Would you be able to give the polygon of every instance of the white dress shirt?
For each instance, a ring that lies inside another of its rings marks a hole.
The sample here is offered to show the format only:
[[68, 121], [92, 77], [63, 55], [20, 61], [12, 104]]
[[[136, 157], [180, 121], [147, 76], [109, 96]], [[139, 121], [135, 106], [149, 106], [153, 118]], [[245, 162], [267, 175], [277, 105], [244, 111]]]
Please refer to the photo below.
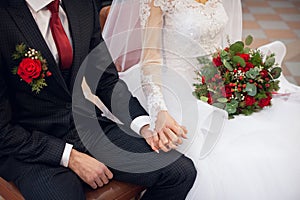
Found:
[[[27, 5], [31, 12], [33, 17], [35, 20], [39, 29], [47, 44], [57, 63], [59, 62], [58, 52], [51, 32], [49, 24], [51, 13], [46, 6], [54, 0], [26, 0]], [[150, 118], [147, 116], [139, 116], [133, 120], [130, 126], [132, 130], [139, 134], [142, 127], [150, 123]], [[59, 11], [59, 16], [65, 31], [72, 45], [72, 40], [70, 32], [69, 27], [67, 16], [60, 4]], [[70, 155], [73, 145], [66, 143], [65, 147], [60, 164], [65, 167], [68, 167], [69, 159]]]

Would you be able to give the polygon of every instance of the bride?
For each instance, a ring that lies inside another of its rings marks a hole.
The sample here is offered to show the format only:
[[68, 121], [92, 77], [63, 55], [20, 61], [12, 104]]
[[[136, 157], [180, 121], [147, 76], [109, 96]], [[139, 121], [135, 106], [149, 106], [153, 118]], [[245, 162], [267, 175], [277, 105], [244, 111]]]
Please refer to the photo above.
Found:
[[[280, 91], [272, 98], [272, 106], [250, 116], [241, 115], [229, 120], [226, 112], [196, 99], [192, 94], [195, 80], [195, 71], [201, 67], [195, 58], [213, 53], [218, 48], [224, 46], [241, 38], [241, 8], [240, 1], [233, 0], [201, 0], [114, 0], [103, 33], [105, 41], [116, 64], [120, 69], [120, 76], [128, 85], [130, 89], [148, 111], [151, 118], [150, 128], [158, 132], [164, 122], [169, 120], [186, 126], [188, 130], [188, 138], [176, 149], [193, 159], [198, 171], [197, 179], [187, 198], [188, 199], [299, 199], [300, 195], [298, 188], [300, 184], [300, 163], [297, 158], [300, 151], [300, 88], [289, 83], [282, 74], [280, 78]], [[281, 63], [285, 54], [285, 47], [282, 43], [277, 41], [259, 48], [266, 54], [275, 53], [277, 63]], [[162, 148], [175, 148], [178, 144], [170, 142]], [[160, 148], [159, 145], [152, 148]]]

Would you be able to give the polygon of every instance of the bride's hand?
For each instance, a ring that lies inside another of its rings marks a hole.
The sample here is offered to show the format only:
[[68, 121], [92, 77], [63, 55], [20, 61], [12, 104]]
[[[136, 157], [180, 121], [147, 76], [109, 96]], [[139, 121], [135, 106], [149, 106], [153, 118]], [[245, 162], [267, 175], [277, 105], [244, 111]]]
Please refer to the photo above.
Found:
[[158, 144], [159, 148], [163, 150], [164, 151], [168, 151], [171, 149], [175, 149], [178, 145], [182, 143], [182, 139], [180, 138], [186, 138], [187, 131], [185, 127], [179, 125], [171, 115], [166, 111], [160, 111], [157, 116], [157, 119], [155, 125], [155, 130], [158, 134], [159, 140]]

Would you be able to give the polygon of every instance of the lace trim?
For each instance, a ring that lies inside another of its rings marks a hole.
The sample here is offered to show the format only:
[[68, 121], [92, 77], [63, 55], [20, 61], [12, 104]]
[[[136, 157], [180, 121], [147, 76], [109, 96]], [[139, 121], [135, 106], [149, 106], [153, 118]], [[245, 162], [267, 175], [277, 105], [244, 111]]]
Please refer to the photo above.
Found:
[[151, 121], [150, 124], [150, 130], [154, 130], [155, 128], [155, 121], [156, 123], [158, 113], [163, 110], [167, 110], [164, 99], [163, 100], [163, 95], [159, 86], [154, 83], [152, 79], [152, 75], [145, 75], [142, 73], [141, 72], [142, 88], [143, 90], [147, 99], [147, 106]]
[[[160, 7], [163, 13], [174, 13], [176, 8], [178, 7], [183, 8], [200, 8], [201, 12], [208, 16], [209, 15], [214, 15], [214, 12], [209, 12], [206, 7], [213, 6], [217, 3], [222, 3], [222, 0], [210, 0], [205, 4], [199, 3], [194, 0], [140, 0], [140, 12], [139, 12], [141, 23], [142, 28], [145, 28], [149, 17], [151, 8], [150, 5], [151, 2], [154, 1], [154, 6], [159, 7]], [[210, 5], [208, 6], [205, 5]], [[204, 11], [205, 8], [205, 13]]]
[[149, 3], [152, 1], [150, 0], [140, 0], [140, 10], [139, 14], [142, 28], [145, 28], [147, 21], [150, 15], [150, 8]]

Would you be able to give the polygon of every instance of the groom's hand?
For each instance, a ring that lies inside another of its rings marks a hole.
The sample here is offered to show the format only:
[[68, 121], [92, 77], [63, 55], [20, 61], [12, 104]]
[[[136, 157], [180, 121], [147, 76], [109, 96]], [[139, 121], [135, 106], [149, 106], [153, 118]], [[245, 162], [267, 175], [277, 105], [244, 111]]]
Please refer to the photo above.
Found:
[[158, 136], [156, 132], [152, 131], [149, 129], [149, 125], [146, 125], [142, 127], [140, 131], [140, 135], [145, 139], [148, 144], [152, 149], [153, 150], [157, 152], [160, 150], [158, 149], [160, 149], [158, 144], [159, 140]]
[[69, 168], [75, 172], [80, 178], [94, 189], [98, 188], [96, 187], [101, 187], [109, 182], [109, 179], [112, 179], [113, 175], [112, 173], [105, 165], [94, 158], [86, 154], [79, 152], [74, 149], [73, 148], [70, 155], [69, 164]]

